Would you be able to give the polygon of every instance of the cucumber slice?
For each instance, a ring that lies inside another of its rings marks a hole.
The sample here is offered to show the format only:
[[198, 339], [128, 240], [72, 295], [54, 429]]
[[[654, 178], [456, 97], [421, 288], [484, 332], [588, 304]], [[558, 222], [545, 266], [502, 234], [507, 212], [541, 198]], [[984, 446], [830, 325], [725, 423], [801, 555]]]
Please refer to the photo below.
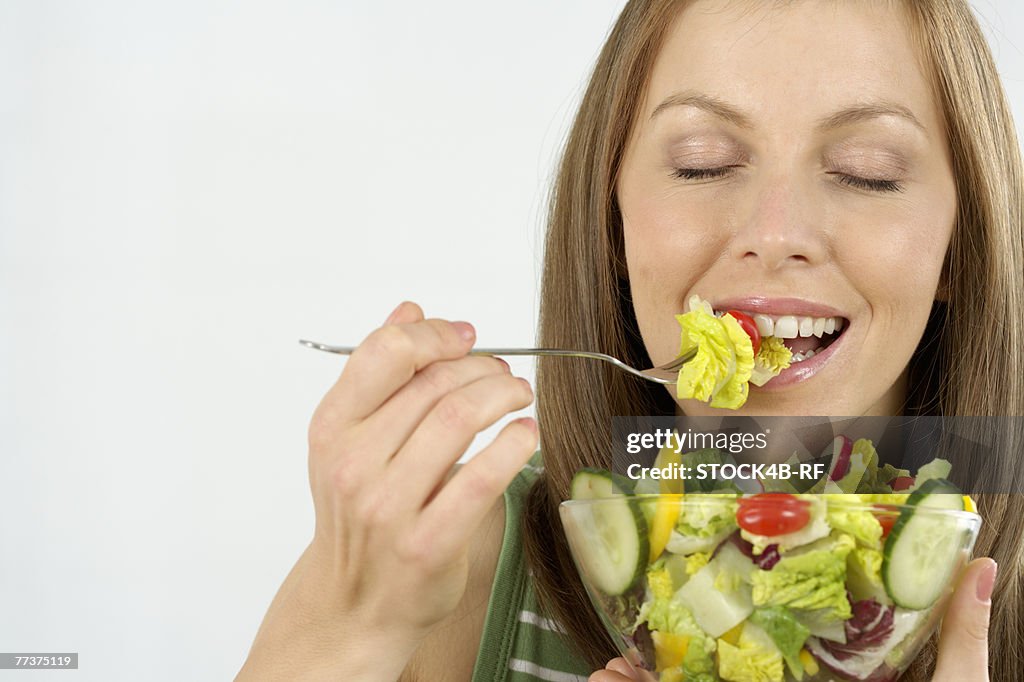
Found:
[[906, 504], [911, 508], [904, 509], [888, 536], [883, 551], [882, 575], [886, 591], [896, 605], [909, 609], [921, 610], [929, 608], [949, 586], [952, 575], [963, 559], [963, 530], [957, 519], [929, 512], [934, 509], [963, 511], [964, 505], [962, 493], [951, 483], [943, 479], [929, 479], [909, 497]]
[[603, 469], [587, 467], [579, 470], [573, 478], [570, 487], [570, 495], [573, 500], [593, 499], [633, 493], [633, 486], [630, 480], [622, 476]]
[[649, 545], [647, 523], [637, 499], [629, 494], [628, 481], [605, 470], [587, 468], [581, 470], [574, 476], [571, 486], [572, 500], [603, 500], [573, 509], [570, 517], [578, 532], [577, 541], [573, 543], [581, 570], [598, 590], [609, 596], [617, 596], [629, 590], [644, 573], [648, 561]]

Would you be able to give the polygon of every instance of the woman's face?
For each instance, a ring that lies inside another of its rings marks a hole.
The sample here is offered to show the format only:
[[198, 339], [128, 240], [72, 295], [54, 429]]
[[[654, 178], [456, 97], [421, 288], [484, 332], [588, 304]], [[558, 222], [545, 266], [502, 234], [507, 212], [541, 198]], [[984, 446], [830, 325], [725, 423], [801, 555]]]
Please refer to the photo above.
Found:
[[[936, 293], [956, 211], [955, 188], [942, 117], [913, 45], [906, 18], [889, 3], [804, 1], [776, 7], [774, 3], [697, 1], [675, 21], [656, 60], [648, 90], [625, 153], [616, 188], [635, 313], [651, 360], [658, 365], [678, 355], [680, 330], [674, 314], [685, 312], [688, 298], [697, 293], [719, 311], [733, 309], [766, 316], [780, 336], [779, 327], [829, 329], [828, 317], [840, 319], [841, 331], [785, 340], [794, 351], [818, 351], [760, 388], [752, 386], [743, 414], [897, 414], [906, 395], [906, 366], [921, 337]], [[686, 415], [720, 412], [696, 401], [679, 401]]]

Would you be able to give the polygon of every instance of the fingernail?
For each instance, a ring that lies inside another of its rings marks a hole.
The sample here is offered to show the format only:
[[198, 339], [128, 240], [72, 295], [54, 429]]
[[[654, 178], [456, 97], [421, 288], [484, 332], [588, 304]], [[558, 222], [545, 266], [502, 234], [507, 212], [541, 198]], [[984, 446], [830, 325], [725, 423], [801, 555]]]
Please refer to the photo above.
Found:
[[395, 308], [384, 322], [384, 326], [392, 324], [395, 320], [400, 310], [404, 304], [404, 301]]
[[536, 420], [530, 417], [526, 417], [516, 420], [520, 423], [528, 427], [536, 434], [538, 431], [538, 426]]
[[989, 603], [993, 591], [998, 569], [996, 562], [990, 559], [978, 578], [976, 586], [976, 592], [978, 600], [983, 603]]
[[472, 325], [467, 322], [457, 321], [452, 323], [460, 336], [466, 341], [472, 341], [475, 337], [475, 331]]
[[510, 370], [510, 367], [507, 361], [506, 361], [502, 358], [495, 356], [493, 358], [503, 365], [506, 370]]

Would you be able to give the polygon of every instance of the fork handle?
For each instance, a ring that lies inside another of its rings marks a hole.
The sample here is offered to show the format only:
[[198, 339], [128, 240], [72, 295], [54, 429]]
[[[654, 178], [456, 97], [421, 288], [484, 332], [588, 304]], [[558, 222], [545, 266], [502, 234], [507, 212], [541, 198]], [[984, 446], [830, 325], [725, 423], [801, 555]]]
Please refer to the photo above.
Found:
[[[556, 356], [585, 357], [599, 359], [611, 359], [608, 355], [600, 353], [562, 349], [542, 348], [485, 348], [481, 347], [471, 349], [468, 354], [473, 355], [498, 356], [504, 355], [509, 356]], [[353, 346], [333, 346], [306, 340], [299, 340], [301, 344], [314, 349], [337, 354], [349, 355], [357, 348]]]

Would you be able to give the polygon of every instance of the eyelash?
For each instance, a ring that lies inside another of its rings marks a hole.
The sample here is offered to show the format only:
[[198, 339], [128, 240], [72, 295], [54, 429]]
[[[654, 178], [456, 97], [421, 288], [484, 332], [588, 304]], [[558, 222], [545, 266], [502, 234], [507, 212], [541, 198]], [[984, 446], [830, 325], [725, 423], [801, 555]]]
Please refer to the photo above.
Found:
[[[828, 173], [838, 177], [839, 183], [852, 187], [882, 193], [895, 193], [903, 191], [903, 187], [896, 181], [863, 178], [840, 173]], [[727, 166], [718, 168], [679, 168], [673, 170], [672, 177], [688, 180], [705, 180], [723, 177], [738, 166]]]
[[903, 187], [897, 181], [861, 178], [860, 177], [837, 173], [829, 173], [837, 176], [840, 183], [853, 187], [872, 191], [896, 193], [903, 191]]
[[697, 180], [710, 179], [722, 177], [729, 173], [736, 166], [727, 166], [718, 168], [679, 168], [674, 170], [672, 175], [675, 177], [688, 180]]

